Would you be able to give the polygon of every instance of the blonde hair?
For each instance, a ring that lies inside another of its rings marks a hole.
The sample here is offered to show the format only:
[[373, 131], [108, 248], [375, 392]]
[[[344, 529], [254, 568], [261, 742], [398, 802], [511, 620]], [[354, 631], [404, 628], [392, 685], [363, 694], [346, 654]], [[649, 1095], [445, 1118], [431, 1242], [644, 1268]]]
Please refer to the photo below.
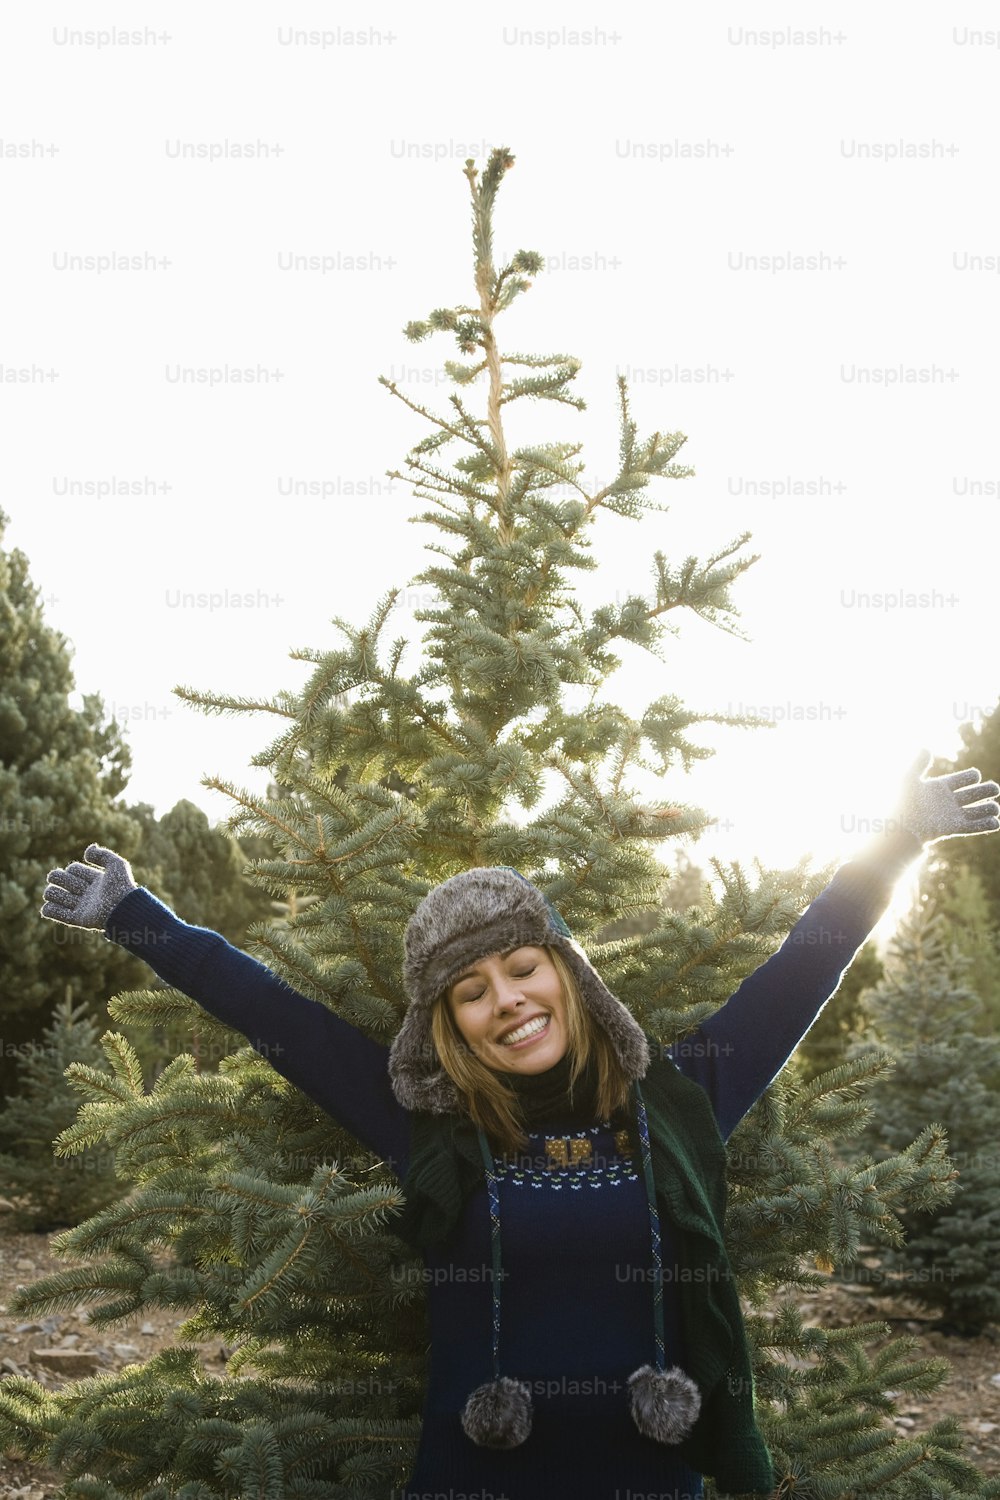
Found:
[[[462, 1036], [450, 1006], [447, 988], [434, 1001], [431, 1016], [432, 1039], [442, 1066], [456, 1086], [462, 1105], [476, 1126], [482, 1128], [491, 1141], [511, 1153], [527, 1148], [528, 1142], [520, 1102], [499, 1072], [482, 1062]], [[560, 951], [543, 946], [559, 975], [566, 1018], [567, 1048], [571, 1058], [569, 1085], [570, 1092], [592, 1056], [596, 1059], [598, 1081], [596, 1105], [601, 1119], [607, 1119], [627, 1102], [629, 1089], [618, 1058], [604, 1030], [594, 1020], [584, 1003], [575, 976]]]

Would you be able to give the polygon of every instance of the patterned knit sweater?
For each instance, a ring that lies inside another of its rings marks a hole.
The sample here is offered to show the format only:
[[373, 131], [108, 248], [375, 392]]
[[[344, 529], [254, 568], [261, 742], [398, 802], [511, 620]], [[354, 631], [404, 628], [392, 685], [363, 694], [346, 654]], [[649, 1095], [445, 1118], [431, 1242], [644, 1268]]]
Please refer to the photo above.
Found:
[[[491, 1305], [489, 1216], [485, 1184], [469, 1198], [455, 1237], [424, 1257], [432, 1343], [422, 1431], [414, 1468], [403, 1490], [384, 1500], [518, 1500], [701, 1500], [703, 1480], [670, 1450], [640, 1435], [630, 1416], [624, 1380], [639, 1364], [652, 1358], [649, 1220], [640, 1164], [609, 1120], [586, 1126], [558, 1113], [533, 1133], [521, 1165], [499, 1163], [504, 1271], [519, 1293], [504, 1298], [503, 1367], [531, 1386], [534, 1414], [531, 1435], [518, 1449], [482, 1449], [465, 1437], [458, 1416], [470, 1391], [491, 1377]], [[240, 1033], [280, 1072], [378, 1156], [402, 1182], [409, 1162], [410, 1116], [394, 1098], [387, 1071], [388, 1050], [210, 930], [184, 923], [143, 887], [121, 900], [106, 924], [105, 936], [142, 957], [158, 975]], [[746, 978], [726, 1004], [671, 1050], [677, 1067], [706, 1091], [724, 1140], [783, 1067], [888, 905], [896, 879], [923, 847], [914, 836], [902, 830], [875, 842], [842, 868], [796, 923], [777, 952]], [[683, 1296], [667, 1226], [662, 1225], [666, 1352], [683, 1365], [677, 1298]], [[565, 1166], [551, 1166], [547, 1139], [568, 1137]]]

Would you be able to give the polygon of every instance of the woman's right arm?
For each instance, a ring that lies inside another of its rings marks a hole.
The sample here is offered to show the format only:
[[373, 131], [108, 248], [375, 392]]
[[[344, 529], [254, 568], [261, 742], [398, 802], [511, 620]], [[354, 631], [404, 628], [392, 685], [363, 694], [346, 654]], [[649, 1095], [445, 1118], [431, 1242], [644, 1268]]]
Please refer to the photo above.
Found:
[[405, 1174], [410, 1148], [409, 1116], [393, 1095], [387, 1067], [389, 1051], [320, 1003], [300, 994], [263, 964], [229, 944], [219, 933], [183, 922], [148, 890], [135, 884], [127, 861], [100, 846], [90, 845], [85, 856], [100, 863], [101, 870], [78, 862], [50, 872], [41, 915], [71, 924], [100, 928], [107, 938], [141, 957], [165, 982], [189, 996], [220, 1021], [238, 1031], [276, 1069], [381, 1158], [401, 1180]]

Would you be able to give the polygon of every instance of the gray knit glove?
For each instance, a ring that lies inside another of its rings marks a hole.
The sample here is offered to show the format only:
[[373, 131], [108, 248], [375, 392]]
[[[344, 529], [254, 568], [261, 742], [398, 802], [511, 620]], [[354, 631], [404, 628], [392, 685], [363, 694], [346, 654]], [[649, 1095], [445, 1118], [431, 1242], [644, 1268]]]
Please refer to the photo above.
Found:
[[927, 779], [920, 779], [933, 759], [928, 750], [922, 750], [908, 772], [895, 822], [912, 833], [925, 844], [936, 843], [946, 838], [1000, 831], [1000, 803], [991, 799], [1000, 795], [1000, 786], [994, 781], [981, 782], [979, 769], [971, 768]]
[[109, 849], [95, 843], [87, 846], [84, 858], [92, 863], [73, 862], [66, 868], [57, 867], [48, 872], [43, 905], [39, 911], [43, 917], [68, 925], [103, 930], [112, 911], [131, 890], [138, 889], [128, 861]]

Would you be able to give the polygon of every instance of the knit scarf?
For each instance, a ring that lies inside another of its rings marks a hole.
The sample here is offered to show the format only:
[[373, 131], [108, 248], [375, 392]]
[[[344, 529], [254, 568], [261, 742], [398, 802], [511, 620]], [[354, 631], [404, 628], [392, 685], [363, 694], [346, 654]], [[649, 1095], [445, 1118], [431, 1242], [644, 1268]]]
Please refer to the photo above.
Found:
[[[685, 1348], [683, 1363], [702, 1391], [702, 1410], [689, 1436], [674, 1450], [691, 1466], [713, 1477], [720, 1491], [769, 1495], [776, 1484], [770, 1455], [755, 1422], [751, 1365], [736, 1284], [722, 1238], [726, 1201], [726, 1149], [705, 1091], [678, 1071], [654, 1037], [648, 1036], [653, 1060], [641, 1084], [649, 1125], [655, 1193], [660, 1215], [671, 1224], [678, 1257], [680, 1319]], [[420, 1252], [448, 1240], [470, 1195], [485, 1179], [474, 1127], [468, 1117], [411, 1112], [411, 1158], [403, 1187], [405, 1203], [392, 1231]], [[594, 1075], [591, 1069], [578, 1080], [572, 1112], [559, 1105], [561, 1085], [569, 1079], [566, 1056], [544, 1075], [518, 1075], [514, 1088], [524, 1108], [526, 1127], [557, 1112], [561, 1121], [592, 1110], [582, 1124], [593, 1124]], [[634, 1135], [634, 1089], [628, 1112]]]

